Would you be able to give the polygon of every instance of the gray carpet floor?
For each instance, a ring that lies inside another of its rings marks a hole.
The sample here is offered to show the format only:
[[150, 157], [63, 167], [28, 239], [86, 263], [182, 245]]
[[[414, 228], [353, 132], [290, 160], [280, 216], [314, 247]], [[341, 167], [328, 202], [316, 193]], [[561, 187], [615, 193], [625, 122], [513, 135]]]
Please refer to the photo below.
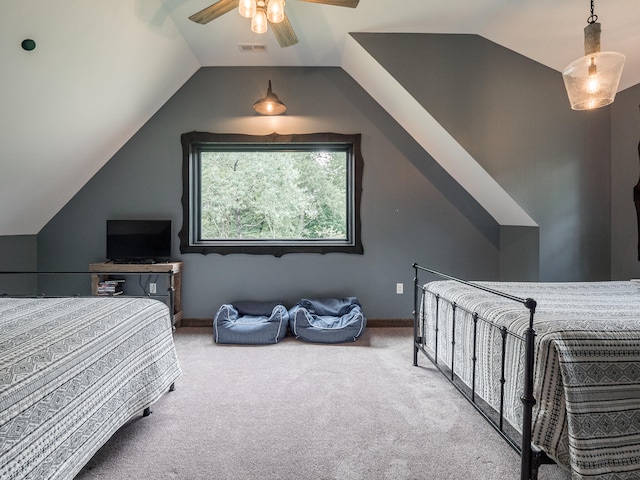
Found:
[[[176, 390], [165, 394], [152, 408], [153, 414], [147, 418], [137, 417], [124, 426], [94, 457], [77, 476], [75, 480], [164, 479], [269, 480], [333, 479], [338, 480], [395, 479], [520, 479], [518, 456], [424, 357], [417, 368], [412, 365], [412, 330], [407, 328], [370, 328], [353, 344], [321, 345], [304, 343], [289, 337], [279, 344], [259, 346], [224, 346], [213, 343], [210, 328], [179, 328], [174, 337], [183, 374], [176, 382]], [[542, 466], [539, 480], [566, 480], [570, 476], [556, 466]]]

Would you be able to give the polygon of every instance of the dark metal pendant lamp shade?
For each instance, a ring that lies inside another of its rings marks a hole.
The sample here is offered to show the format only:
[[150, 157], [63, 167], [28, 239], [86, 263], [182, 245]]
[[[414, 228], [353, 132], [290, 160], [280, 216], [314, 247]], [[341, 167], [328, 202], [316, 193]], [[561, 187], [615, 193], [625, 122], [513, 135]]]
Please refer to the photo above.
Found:
[[280, 115], [286, 111], [286, 107], [284, 103], [280, 101], [277, 95], [272, 92], [271, 82], [269, 79], [268, 89], [265, 97], [260, 99], [254, 103], [253, 108], [257, 113], [264, 115]]

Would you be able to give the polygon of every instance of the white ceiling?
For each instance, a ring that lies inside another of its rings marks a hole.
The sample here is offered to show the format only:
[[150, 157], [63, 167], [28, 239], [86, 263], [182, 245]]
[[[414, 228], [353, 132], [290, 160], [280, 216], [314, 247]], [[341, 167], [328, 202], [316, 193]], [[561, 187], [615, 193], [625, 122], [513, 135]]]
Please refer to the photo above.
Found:
[[[200, 66], [339, 66], [348, 32], [476, 33], [558, 71], [583, 54], [583, 31], [591, 5], [585, 0], [362, 0], [356, 9], [345, 8], [288, 0], [285, 9], [301, 43], [281, 50], [271, 31], [262, 36], [251, 33], [248, 21], [232, 11], [204, 26], [189, 21], [187, 17], [214, 2], [210, 0], [129, 0], [117, 3], [111, 0], [0, 0], [0, 59], [2, 63], [0, 133], [0, 235], [36, 234], [119, 148], [139, 129]], [[640, 2], [636, 0], [599, 0], [594, 7], [602, 27], [602, 50], [619, 51], [627, 57], [620, 90], [640, 83]], [[265, 44], [267, 53], [242, 53], [238, 44]], [[29, 53], [19, 46], [25, 37], [34, 39], [38, 47]]]
[[[554, 69], [560, 71], [572, 61], [584, 54], [583, 31], [590, 13], [590, 3], [586, 0], [412, 0], [362, 0], [356, 9], [322, 5], [296, 0], [287, 0], [285, 9], [300, 41], [298, 45], [281, 50], [271, 31], [263, 35], [253, 34], [249, 27], [249, 21], [235, 12], [230, 12], [206, 25], [200, 25], [188, 20], [188, 16], [214, 3], [210, 0], [161, 0], [169, 14], [203, 66], [273, 65], [304, 66], [338, 66], [346, 34], [351, 32], [471, 33], [480, 35]], [[627, 55], [627, 59], [620, 90], [640, 82], [640, 27], [640, 2], [636, 0], [600, 0], [595, 3], [595, 11], [602, 26], [602, 51], [618, 51]], [[266, 44], [268, 54], [241, 53], [237, 45], [244, 43]]]

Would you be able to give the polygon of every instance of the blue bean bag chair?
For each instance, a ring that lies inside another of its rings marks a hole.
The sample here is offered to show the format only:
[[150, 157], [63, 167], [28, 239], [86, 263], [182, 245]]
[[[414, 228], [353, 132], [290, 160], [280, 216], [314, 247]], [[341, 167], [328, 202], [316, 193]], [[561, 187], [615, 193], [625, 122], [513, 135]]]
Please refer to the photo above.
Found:
[[223, 304], [218, 310], [213, 320], [214, 342], [222, 344], [272, 344], [281, 341], [286, 335], [288, 324], [288, 311], [284, 305], [275, 302], [239, 301], [231, 304]]
[[304, 341], [318, 343], [340, 343], [354, 341], [361, 336], [366, 327], [366, 319], [356, 296], [345, 298], [301, 299], [289, 312], [289, 327], [296, 338]]

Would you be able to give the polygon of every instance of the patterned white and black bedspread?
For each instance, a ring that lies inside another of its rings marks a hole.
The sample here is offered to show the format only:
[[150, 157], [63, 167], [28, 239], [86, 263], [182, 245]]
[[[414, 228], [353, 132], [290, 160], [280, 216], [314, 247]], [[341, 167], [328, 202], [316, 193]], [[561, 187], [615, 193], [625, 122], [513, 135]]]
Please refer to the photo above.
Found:
[[[590, 479], [607, 480], [640, 478], [640, 284], [634, 282], [533, 283], [476, 282], [482, 285], [522, 298], [534, 298], [537, 302], [534, 325], [536, 332], [536, 358], [534, 394], [537, 400], [534, 411], [533, 442], [561, 465], [571, 470], [573, 479]], [[441, 296], [519, 335], [523, 335], [529, 323], [529, 312], [523, 305], [453, 281], [439, 281], [426, 284], [427, 291]], [[472, 326], [471, 315], [457, 309], [455, 348], [451, 347], [451, 329], [445, 326], [451, 314], [451, 306], [441, 301], [439, 306], [438, 357], [448, 365], [454, 362], [456, 373], [470, 386], [472, 379]], [[501, 337], [499, 332], [484, 322], [478, 322], [477, 393], [494, 407], [499, 406]], [[506, 406], [505, 417], [515, 427], [520, 429], [522, 412], [521, 396], [524, 367], [524, 343], [514, 336], [507, 336]], [[422, 305], [421, 326], [435, 318], [435, 296], [426, 292]], [[432, 326], [423, 330], [425, 347], [434, 348], [435, 334]]]
[[155, 300], [134, 298], [93, 297], [89, 298], [0, 298], [0, 479], [72, 479], [92, 456], [112, 435], [117, 429], [160, 397], [181, 373], [174, 348], [171, 323], [167, 306]]

